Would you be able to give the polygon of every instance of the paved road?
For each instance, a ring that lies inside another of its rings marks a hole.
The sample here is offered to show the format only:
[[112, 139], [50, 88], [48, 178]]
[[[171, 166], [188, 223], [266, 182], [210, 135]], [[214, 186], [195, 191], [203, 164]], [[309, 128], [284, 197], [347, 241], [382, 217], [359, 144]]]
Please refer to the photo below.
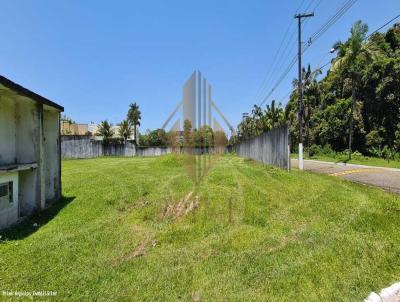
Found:
[[[327, 174], [336, 177], [340, 177], [351, 181], [375, 186], [380, 187], [388, 191], [400, 194], [400, 169], [379, 167], [375, 167], [360, 165], [337, 163], [319, 161], [309, 160], [304, 160], [304, 169], [313, 172]], [[293, 168], [298, 168], [298, 161], [292, 158], [291, 163]]]

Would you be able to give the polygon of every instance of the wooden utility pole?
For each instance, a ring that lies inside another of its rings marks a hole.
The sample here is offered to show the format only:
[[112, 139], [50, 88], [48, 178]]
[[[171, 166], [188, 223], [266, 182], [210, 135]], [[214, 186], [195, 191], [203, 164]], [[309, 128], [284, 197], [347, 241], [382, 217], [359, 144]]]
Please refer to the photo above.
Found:
[[294, 18], [298, 18], [298, 129], [299, 151], [299, 160], [298, 158], [299, 165], [299, 169], [302, 170], [303, 168], [303, 147], [302, 126], [303, 112], [302, 99], [303, 95], [302, 86], [302, 64], [301, 60], [302, 52], [301, 29], [301, 23], [303, 18], [313, 17], [315, 13], [311, 13], [307, 14], [296, 14]]

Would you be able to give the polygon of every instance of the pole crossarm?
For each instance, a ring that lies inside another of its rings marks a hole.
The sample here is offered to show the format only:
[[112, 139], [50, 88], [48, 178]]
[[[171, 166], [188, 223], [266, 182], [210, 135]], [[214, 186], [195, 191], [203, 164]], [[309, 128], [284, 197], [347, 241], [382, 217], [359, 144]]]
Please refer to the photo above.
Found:
[[314, 15], [314, 13], [307, 13], [309, 14], [305, 13], [307, 14], [297, 14], [293, 17], [298, 18], [302, 19], [301, 18], [313, 17]]
[[183, 103], [183, 101], [180, 101], [177, 105], [173, 112], [170, 115], [165, 122], [162, 127], [162, 129], [166, 129], [165, 128], [168, 124], [172, 118], [182, 105]]

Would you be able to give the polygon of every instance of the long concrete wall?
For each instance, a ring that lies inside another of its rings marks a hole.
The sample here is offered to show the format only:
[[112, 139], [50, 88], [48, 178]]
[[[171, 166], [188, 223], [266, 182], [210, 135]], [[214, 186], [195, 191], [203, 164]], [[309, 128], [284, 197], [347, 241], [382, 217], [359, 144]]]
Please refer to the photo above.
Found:
[[125, 144], [112, 144], [105, 145], [100, 141], [94, 140], [89, 136], [74, 136], [66, 135], [61, 137], [61, 158], [90, 158], [102, 156], [134, 156], [136, 153], [135, 145], [129, 142]]
[[290, 170], [289, 137], [289, 130], [287, 125], [272, 130], [261, 135], [242, 142], [234, 146], [233, 149], [239, 156], [250, 158], [263, 163], [276, 166], [285, 169]]
[[[129, 157], [134, 156], [159, 156], [175, 152], [171, 147], [135, 147], [135, 145], [129, 142], [125, 144], [114, 144], [104, 145], [101, 141], [93, 140], [90, 136], [68, 135], [61, 135], [61, 156], [66, 159], [71, 158], [91, 158], [103, 156], [125, 156]], [[190, 154], [196, 154], [198, 155], [208, 153], [223, 153], [227, 150], [221, 148], [217, 149], [213, 148], [204, 149], [194, 148], [190, 150]], [[177, 151], [180, 153], [184, 153], [185, 151], [183, 148]]]

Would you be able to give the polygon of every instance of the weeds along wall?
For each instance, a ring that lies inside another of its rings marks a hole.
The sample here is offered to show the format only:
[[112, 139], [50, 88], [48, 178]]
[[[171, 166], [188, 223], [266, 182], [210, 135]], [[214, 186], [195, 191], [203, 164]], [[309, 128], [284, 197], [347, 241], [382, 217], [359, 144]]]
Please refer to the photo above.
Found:
[[239, 143], [233, 146], [233, 149], [239, 156], [253, 159], [262, 163], [280, 167], [280, 168], [290, 170], [289, 136], [289, 129], [287, 125], [283, 126], [264, 133], [258, 136]]

